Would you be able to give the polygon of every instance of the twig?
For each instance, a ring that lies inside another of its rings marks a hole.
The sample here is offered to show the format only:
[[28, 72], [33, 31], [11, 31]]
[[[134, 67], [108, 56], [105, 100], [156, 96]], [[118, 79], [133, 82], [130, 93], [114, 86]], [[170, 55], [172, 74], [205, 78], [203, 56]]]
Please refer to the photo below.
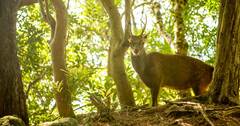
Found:
[[[132, 10], [134, 10], [142, 6], [149, 5], [151, 5], [153, 1], [154, 0], [152, 0], [148, 2], [144, 2], [140, 4], [135, 6]], [[125, 11], [121, 14], [121, 18], [125, 15]], [[134, 6], [135, 0], [133, 0], [132, 4], [130, 5], [133, 6]]]
[[87, 106], [91, 106], [93, 104], [88, 103], [90, 104], [86, 104], [77, 108], [74, 109], [74, 111], [81, 109]]
[[107, 107], [107, 105], [103, 102], [101, 98], [100, 98], [95, 94], [90, 94], [90, 99], [92, 104], [96, 107], [98, 112], [101, 113], [109, 112], [110, 110], [111, 109]]
[[197, 107], [193, 107], [196, 111], [200, 110], [200, 112], [203, 116], [206, 121], [212, 126], [215, 126], [212, 121], [208, 118], [206, 112], [205, 114], [203, 107], [199, 104], [201, 103], [189, 102], [185, 101], [187, 102], [183, 102], [179, 101], [181, 102], [169, 101], [164, 101], [167, 103], [173, 104], [184, 105], [185, 104], [195, 106]]
[[30, 90], [33, 86], [34, 85], [42, 79], [46, 73], [44, 72], [43, 74], [39, 76], [34, 80], [31, 82], [30, 83], [28, 86], [26, 93], [26, 98], [27, 98]]
[[164, 100], [165, 103], [174, 104], [183, 105], [181, 104], [194, 105], [198, 105], [199, 103], [192, 102], [188, 101], [170, 101]]
[[199, 109], [204, 118], [211, 126], [215, 126], [212, 121], [208, 118], [206, 113], [204, 111], [203, 107], [199, 104], [197, 104], [197, 106]]
[[229, 107], [224, 109], [224, 115], [230, 115], [239, 114], [240, 112], [240, 106], [232, 106], [234, 107]]
[[240, 109], [240, 106], [233, 106], [231, 107], [225, 108], [225, 110], [236, 109], [236, 108]]
[[152, 4], [153, 2], [153, 0], [152, 0], [148, 2], [144, 2], [140, 4], [135, 6], [134, 9], [137, 9], [139, 7]]

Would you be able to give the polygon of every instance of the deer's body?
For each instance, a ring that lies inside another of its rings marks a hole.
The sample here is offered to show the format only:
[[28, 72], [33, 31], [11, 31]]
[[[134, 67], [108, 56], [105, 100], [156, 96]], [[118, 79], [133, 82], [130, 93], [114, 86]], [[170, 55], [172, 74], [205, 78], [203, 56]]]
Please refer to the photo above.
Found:
[[157, 105], [157, 98], [159, 91], [160, 87], [167, 87], [180, 90], [184, 90], [192, 88], [195, 94], [198, 95], [202, 94], [206, 91], [208, 86], [212, 79], [213, 67], [197, 59], [191, 57], [179, 55], [170, 55], [153, 52], [146, 55], [143, 45], [138, 46], [134, 45], [134, 44], [144, 44], [137, 41], [132, 41], [133, 45], [130, 43], [132, 50], [131, 60], [132, 58], [132, 64], [135, 70], [138, 74], [143, 82], [150, 88], [152, 96], [152, 104], [153, 106]]

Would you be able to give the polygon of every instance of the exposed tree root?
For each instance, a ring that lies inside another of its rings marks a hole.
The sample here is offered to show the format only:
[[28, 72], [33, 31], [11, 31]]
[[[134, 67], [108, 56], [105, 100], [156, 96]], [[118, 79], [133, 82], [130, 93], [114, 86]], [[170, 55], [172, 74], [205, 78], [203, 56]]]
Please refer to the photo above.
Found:
[[231, 126], [240, 126], [240, 106], [226, 106], [222, 105], [204, 104], [196, 102], [188, 101], [182, 100], [184, 101], [166, 101], [165, 100], [166, 104], [158, 107], [140, 106], [123, 111], [115, 112], [109, 110], [108, 113], [111, 119], [107, 120], [102, 120], [102, 118], [106, 118], [101, 114], [97, 113], [93, 113], [84, 115], [79, 115], [79, 120], [81, 124], [89, 124], [98, 126], [102, 126], [111, 125], [118, 126], [123, 125], [130, 126], [150, 126], [154, 125], [165, 126], [193, 126], [197, 125], [214, 126], [222, 125]]

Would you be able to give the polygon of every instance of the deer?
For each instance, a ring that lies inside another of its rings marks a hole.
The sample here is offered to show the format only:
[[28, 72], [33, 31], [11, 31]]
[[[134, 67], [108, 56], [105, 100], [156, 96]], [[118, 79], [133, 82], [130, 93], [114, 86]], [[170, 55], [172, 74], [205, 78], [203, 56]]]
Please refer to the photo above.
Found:
[[152, 106], [157, 106], [158, 101], [157, 100], [160, 88], [165, 87], [178, 90], [186, 90], [192, 88], [193, 92], [194, 92], [195, 96], [202, 95], [207, 92], [208, 87], [212, 79], [213, 72], [214, 68], [207, 64], [202, 61], [192, 57], [181, 55], [168, 54], [164, 54], [157, 52], [146, 53], [144, 47], [145, 42], [148, 36], [142, 32], [140, 35], [131, 35], [128, 41], [130, 47], [131, 53], [131, 59], [132, 65], [134, 69], [140, 77], [144, 84], [149, 88], [151, 92]]

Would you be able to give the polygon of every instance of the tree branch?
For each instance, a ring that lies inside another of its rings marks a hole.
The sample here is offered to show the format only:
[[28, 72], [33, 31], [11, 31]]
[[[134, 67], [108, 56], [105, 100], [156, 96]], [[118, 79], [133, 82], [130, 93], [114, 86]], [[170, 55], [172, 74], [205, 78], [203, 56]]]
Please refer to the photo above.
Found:
[[45, 72], [41, 75], [40, 75], [34, 80], [28, 84], [28, 87], [26, 91], [26, 98], [28, 98], [28, 96], [29, 92], [34, 85], [38, 82], [45, 76], [46, 72]]
[[[154, 0], [148, 1], [150, 2], [145, 2], [141, 3], [138, 5], [134, 6], [135, 2], [135, 0], [133, 0], [131, 4], [131, 8], [134, 7], [134, 8], [130, 10], [134, 10], [142, 6], [149, 5], [151, 5], [153, 1]], [[121, 15], [121, 19], [125, 14], [126, 9]], [[130, 12], [132, 13], [132, 11]], [[132, 15], [134, 14], [130, 14]], [[126, 4], [126, 1], [125, 2]]]
[[26, 6], [34, 4], [38, 2], [38, 0], [21, 0], [21, 2], [19, 6], [19, 8], [23, 6]]
[[51, 29], [51, 36], [50, 43], [52, 41], [54, 34], [55, 30], [56, 22], [52, 15], [50, 13], [48, 7], [48, 2], [49, 1], [45, 0], [45, 3], [43, 3], [43, 0], [39, 0], [40, 10], [44, 20], [46, 22], [50, 25]]
[[197, 106], [204, 118], [211, 126], [215, 126], [213, 122], [209, 119], [203, 108], [200, 104], [197, 104]]
[[125, 0], [125, 29], [124, 40], [122, 41], [122, 45], [124, 45], [128, 46], [128, 39], [131, 34], [131, 0]]
[[134, 7], [134, 10], [138, 8], [139, 7], [147, 5], [151, 5], [153, 2], [153, 0], [152, 0], [148, 2], [144, 2], [139, 4]]
[[154, 14], [156, 17], [157, 23], [159, 27], [158, 30], [160, 34], [161, 35], [162, 35], [165, 40], [165, 42], [166, 40], [168, 44], [170, 45], [174, 42], [172, 42], [172, 37], [171, 39], [170, 34], [168, 34], [165, 30], [163, 23], [162, 15], [160, 10], [161, 6], [160, 3], [156, 2], [154, 2], [152, 9]]
[[117, 8], [114, 4], [114, 1], [112, 0], [100, 0], [109, 17], [110, 18], [111, 30], [111, 31], [113, 35], [111, 36], [117, 37], [114, 39], [119, 40], [121, 40], [123, 36], [123, 30], [121, 22], [121, 20], [119, 12]]

